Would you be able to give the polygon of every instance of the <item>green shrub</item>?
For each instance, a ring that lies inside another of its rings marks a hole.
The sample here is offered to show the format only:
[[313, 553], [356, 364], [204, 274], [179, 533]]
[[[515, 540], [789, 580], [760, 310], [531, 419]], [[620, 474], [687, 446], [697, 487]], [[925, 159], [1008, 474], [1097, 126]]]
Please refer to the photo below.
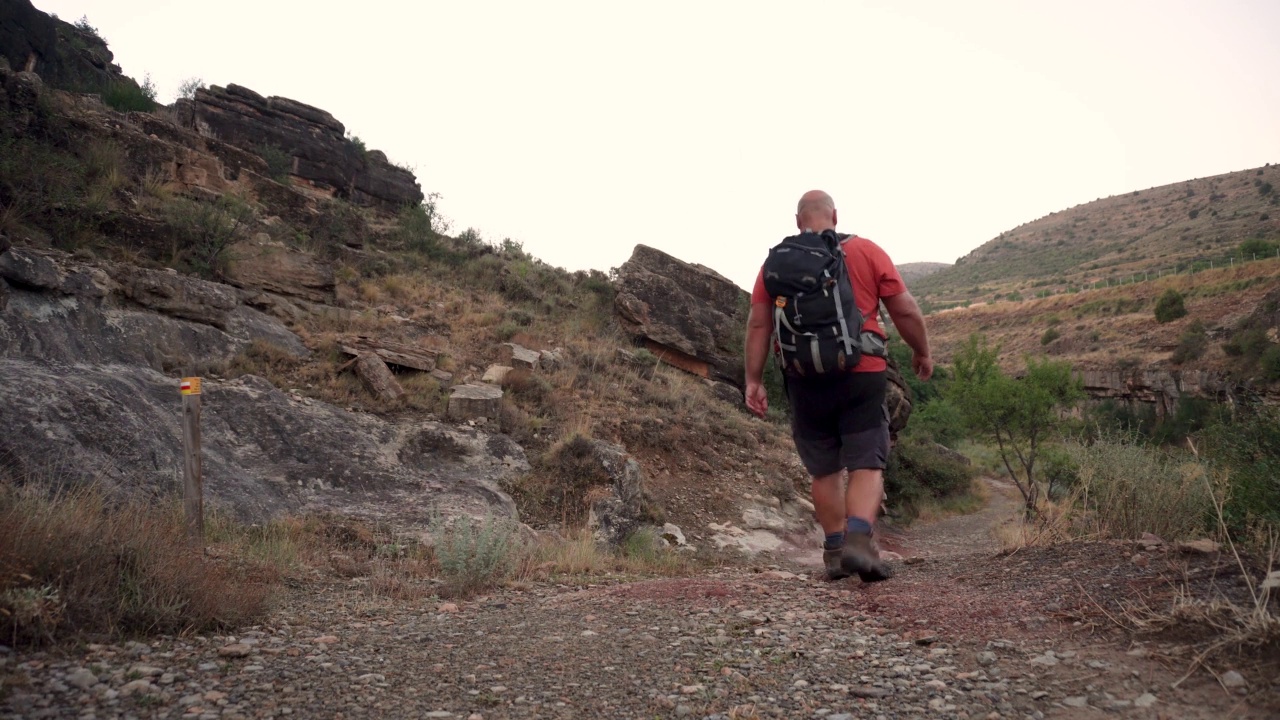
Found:
[[926, 437], [945, 446], [953, 447], [966, 436], [966, 428], [959, 410], [950, 402], [942, 398], [937, 398], [915, 408], [908, 423], [907, 430], [913, 436]]
[[1207, 346], [1208, 340], [1204, 324], [1197, 319], [1180, 337], [1177, 347], [1171, 357], [1172, 363], [1181, 364], [1200, 358]]
[[1255, 256], [1260, 257], [1272, 257], [1276, 252], [1277, 248], [1277, 244], [1260, 238], [1252, 238], [1244, 241], [1238, 246], [1238, 252], [1241, 257], [1245, 259], [1250, 259]]
[[434, 553], [444, 585], [441, 594], [450, 597], [469, 597], [497, 585], [506, 580], [514, 569], [519, 548], [515, 523], [506, 518], [491, 516], [476, 518], [460, 515], [448, 522], [437, 514], [431, 518], [429, 530], [434, 542]]
[[1203, 433], [1203, 453], [1226, 478], [1229, 484], [1224, 511], [1229, 528], [1238, 534], [1248, 532], [1260, 521], [1274, 530], [1280, 529], [1280, 409], [1262, 406], [1245, 406], [1239, 410], [1234, 419], [1217, 422]]
[[1055, 327], [1051, 327], [1042, 334], [1040, 339], [1040, 343], [1042, 346], [1046, 346], [1061, 336], [1060, 332]]
[[206, 86], [202, 79], [197, 77], [193, 77], [185, 80], [180, 84], [177, 97], [187, 99], [194, 99], [197, 91], [206, 88]]
[[1228, 356], [1244, 358], [1250, 364], [1260, 358], [1267, 350], [1271, 344], [1264, 329], [1260, 328], [1244, 328], [1236, 331], [1222, 347]]
[[1161, 295], [1156, 304], [1154, 313], [1156, 320], [1160, 323], [1167, 323], [1185, 316], [1187, 312], [1182, 294], [1171, 287]]
[[156, 90], [149, 76], [147, 76], [141, 86], [128, 79], [113, 82], [103, 89], [101, 96], [104, 103], [113, 109], [122, 112], [150, 112], [156, 108]]
[[1280, 381], [1280, 345], [1272, 345], [1264, 351], [1260, 357], [1260, 370], [1264, 379], [1269, 382], [1275, 382]]
[[172, 245], [169, 263], [171, 267], [180, 268], [210, 279], [222, 281], [231, 261], [228, 251], [248, 228], [253, 219], [253, 209], [242, 200], [231, 195], [224, 195], [213, 202], [203, 202], [176, 197], [166, 208], [166, 220], [172, 231]]
[[269, 586], [274, 578], [264, 568], [231, 566], [221, 561], [211, 561], [190, 546], [182, 516], [168, 507], [110, 501], [97, 488], [52, 490], [42, 483], [16, 485], [0, 466], [0, 638], [7, 644], [40, 644], [78, 635], [126, 636], [139, 634], [211, 631], [249, 621], [265, 613]]
[[283, 183], [289, 182], [289, 177], [293, 170], [293, 156], [275, 144], [265, 144], [257, 147], [257, 154], [266, 162], [269, 176], [276, 181]]
[[1212, 497], [1203, 467], [1189, 458], [1183, 459], [1155, 447], [1144, 445], [1133, 435], [1105, 435], [1086, 445], [1073, 443], [1066, 446], [1066, 452], [1078, 470], [1076, 492], [1081, 513], [1077, 519], [1077, 530], [1102, 538], [1138, 538], [1146, 531], [1170, 541], [1200, 537], [1205, 533], [1212, 509]]
[[901, 522], [908, 522], [917, 516], [923, 503], [957, 497], [966, 493], [971, 489], [975, 473], [972, 467], [944, 453], [930, 441], [916, 438], [905, 438], [898, 443], [891, 455], [884, 475], [886, 492], [895, 517]]

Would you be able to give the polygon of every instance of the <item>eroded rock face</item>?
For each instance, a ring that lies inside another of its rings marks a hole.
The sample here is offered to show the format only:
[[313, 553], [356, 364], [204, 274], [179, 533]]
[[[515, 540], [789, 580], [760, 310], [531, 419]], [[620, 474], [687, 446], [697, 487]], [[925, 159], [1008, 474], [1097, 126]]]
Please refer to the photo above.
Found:
[[5, 0], [0, 6], [0, 55], [15, 72], [27, 71], [37, 73], [52, 87], [79, 92], [98, 92], [112, 83], [137, 84], [121, 74], [121, 68], [113, 63], [113, 55], [102, 38], [36, 9], [29, 0]]
[[335, 295], [335, 279], [332, 265], [310, 254], [297, 251], [271, 239], [267, 233], [259, 233], [254, 239], [239, 242], [229, 249], [230, 260], [226, 280], [237, 287], [256, 289], [317, 303], [333, 302]]
[[[493, 437], [470, 429], [427, 423], [395, 424], [282, 392], [261, 378], [246, 376], [233, 381], [204, 383], [202, 423], [206, 499], [246, 521], [260, 522], [284, 513], [330, 512], [387, 522], [401, 530], [425, 529], [434, 508], [446, 515], [494, 513], [514, 517], [515, 506], [496, 484], [509, 473], [528, 470], [522, 450], [512, 442], [494, 444]], [[110, 490], [164, 496], [179, 492], [182, 462], [178, 380], [139, 366], [88, 366], [5, 358], [0, 362], [0, 451], [8, 471], [30, 479], [76, 484], [98, 481]]]
[[247, 88], [232, 84], [224, 88], [216, 86], [198, 91], [193, 101], [180, 101], [176, 106], [182, 120], [199, 133], [253, 152], [269, 146], [289, 154], [292, 164], [290, 173], [321, 191], [365, 206], [378, 206], [391, 210], [422, 203], [424, 196], [412, 172], [392, 165], [381, 152], [363, 150], [344, 137], [345, 127], [328, 112], [287, 98], [262, 96]]
[[693, 373], [741, 387], [745, 384], [741, 345], [750, 295], [710, 268], [684, 262], [649, 246], [637, 245], [630, 259], [619, 268], [616, 286], [615, 306], [623, 326], [665, 361]]
[[[303, 357], [310, 351], [277, 320], [246, 305], [237, 289], [177, 274], [114, 264], [87, 265], [61, 253], [14, 247], [0, 255], [0, 289], [9, 288], [9, 301], [0, 313], [0, 472], [35, 482], [101, 483], [109, 490], [132, 494], [173, 495], [182, 484], [179, 375], [231, 358], [257, 339]], [[393, 423], [280, 391], [261, 378], [247, 376], [233, 381], [205, 378], [202, 421], [206, 495], [210, 502], [247, 521], [260, 521], [285, 513], [330, 512], [385, 521], [406, 532], [425, 529], [431, 512], [515, 515], [514, 503], [496, 485], [509, 474], [529, 470], [522, 448], [504, 436], [426, 422]]]
[[597, 541], [605, 544], [618, 545], [645, 523], [648, 513], [644, 474], [639, 464], [623, 447], [602, 441], [584, 439], [591, 457], [601, 468], [611, 483], [611, 494], [593, 503], [588, 518], [588, 525], [592, 530]]

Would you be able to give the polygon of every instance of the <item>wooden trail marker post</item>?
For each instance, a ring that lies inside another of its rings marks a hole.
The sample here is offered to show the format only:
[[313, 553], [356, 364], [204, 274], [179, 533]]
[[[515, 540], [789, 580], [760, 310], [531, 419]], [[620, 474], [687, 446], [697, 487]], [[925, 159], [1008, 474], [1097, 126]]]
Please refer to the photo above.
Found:
[[182, 378], [180, 387], [182, 398], [182, 426], [184, 469], [184, 505], [187, 528], [190, 538], [203, 544], [204, 535], [203, 510], [202, 461], [200, 427], [201, 403], [201, 377]]

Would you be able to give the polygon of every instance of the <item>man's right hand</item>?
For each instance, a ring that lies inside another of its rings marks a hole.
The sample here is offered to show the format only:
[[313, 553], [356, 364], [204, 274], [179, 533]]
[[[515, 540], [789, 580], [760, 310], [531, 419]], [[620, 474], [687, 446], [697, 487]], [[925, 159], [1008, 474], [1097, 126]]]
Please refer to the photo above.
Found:
[[763, 418], [766, 416], [768, 408], [768, 400], [766, 390], [761, 382], [748, 381], [746, 385], [745, 399], [748, 409], [757, 416]]
[[932, 360], [929, 356], [913, 355], [912, 362], [914, 372], [921, 381], [928, 381], [932, 375], [934, 365]]

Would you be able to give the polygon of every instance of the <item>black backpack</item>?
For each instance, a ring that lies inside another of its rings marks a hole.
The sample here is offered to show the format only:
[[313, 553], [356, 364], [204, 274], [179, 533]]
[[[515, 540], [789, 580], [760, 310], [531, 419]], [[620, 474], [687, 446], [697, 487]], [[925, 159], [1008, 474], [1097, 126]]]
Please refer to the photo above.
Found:
[[774, 339], [780, 365], [789, 376], [808, 377], [850, 370], [860, 362], [862, 351], [861, 337], [864, 318], [857, 306], [841, 243], [849, 236], [826, 230], [821, 233], [807, 232], [786, 238], [771, 249], [763, 267], [765, 291], [774, 299]]

